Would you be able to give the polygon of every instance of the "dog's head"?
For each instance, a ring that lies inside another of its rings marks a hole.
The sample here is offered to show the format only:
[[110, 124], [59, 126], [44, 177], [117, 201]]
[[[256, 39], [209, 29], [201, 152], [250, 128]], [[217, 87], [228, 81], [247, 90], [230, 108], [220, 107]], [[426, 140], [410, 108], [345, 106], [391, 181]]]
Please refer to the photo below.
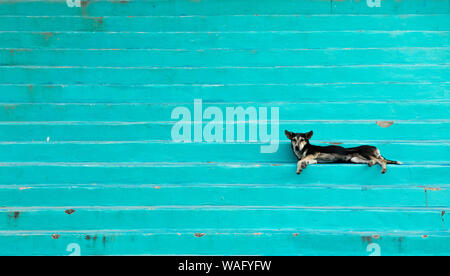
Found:
[[287, 138], [291, 140], [291, 144], [293, 149], [296, 154], [301, 152], [305, 146], [309, 144], [309, 138], [310, 140], [313, 134], [313, 131], [312, 131], [305, 133], [296, 133], [285, 130], [285, 134]]

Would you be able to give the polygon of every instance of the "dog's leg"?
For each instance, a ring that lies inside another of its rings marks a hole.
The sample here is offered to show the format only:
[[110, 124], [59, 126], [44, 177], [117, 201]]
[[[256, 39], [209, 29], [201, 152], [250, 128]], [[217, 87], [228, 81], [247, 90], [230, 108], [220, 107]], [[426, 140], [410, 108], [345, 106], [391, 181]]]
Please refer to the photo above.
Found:
[[371, 160], [367, 163], [369, 167], [371, 167], [377, 163], [376, 161], [372, 159], [373, 160]]
[[301, 173], [302, 171], [302, 162], [300, 159], [297, 163], [297, 172], [296, 170], [297, 175]]
[[361, 158], [362, 157], [352, 157], [350, 160], [350, 162], [360, 164], [369, 164], [370, 162], [369, 160]]
[[376, 163], [380, 164], [380, 165], [382, 168], [381, 172], [382, 174], [386, 173], [387, 169], [386, 164], [387, 164], [385, 160], [381, 158], [375, 158], [373, 159]]
[[307, 167], [307, 165], [312, 164], [317, 164], [317, 160], [314, 159], [314, 156], [310, 155], [308, 156], [307, 156], [297, 162], [297, 174], [299, 174], [301, 173], [303, 169]]

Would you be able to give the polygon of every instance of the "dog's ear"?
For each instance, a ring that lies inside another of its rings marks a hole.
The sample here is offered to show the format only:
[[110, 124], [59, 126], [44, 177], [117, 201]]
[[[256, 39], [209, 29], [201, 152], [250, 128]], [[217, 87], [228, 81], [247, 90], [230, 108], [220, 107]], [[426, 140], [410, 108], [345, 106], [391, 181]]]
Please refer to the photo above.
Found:
[[288, 132], [290, 131], [285, 130], [285, 134], [288, 139], [292, 140], [292, 139], [294, 135], [294, 133], [292, 132]]
[[311, 132], [305, 133], [306, 139], [311, 139], [311, 138], [313, 135], [313, 131], [309, 131]]

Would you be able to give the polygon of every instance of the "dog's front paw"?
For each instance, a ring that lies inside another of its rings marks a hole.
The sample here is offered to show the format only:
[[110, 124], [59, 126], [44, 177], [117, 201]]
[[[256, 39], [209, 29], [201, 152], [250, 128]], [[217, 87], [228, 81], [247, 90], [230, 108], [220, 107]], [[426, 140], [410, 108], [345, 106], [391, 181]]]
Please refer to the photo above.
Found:
[[381, 172], [383, 174], [385, 174], [387, 170], [386, 169], [382, 169]]
[[296, 174], [297, 172], [297, 176], [298, 175], [303, 171], [301, 170], [297, 170]]
[[302, 162], [301, 164], [301, 168], [304, 169], [307, 167], [307, 163], [306, 162]]

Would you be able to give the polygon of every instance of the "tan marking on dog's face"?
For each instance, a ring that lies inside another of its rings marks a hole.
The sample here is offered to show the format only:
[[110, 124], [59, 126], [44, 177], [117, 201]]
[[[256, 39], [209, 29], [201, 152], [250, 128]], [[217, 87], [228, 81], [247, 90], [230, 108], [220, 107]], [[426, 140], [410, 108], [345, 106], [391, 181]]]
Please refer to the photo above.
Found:
[[298, 156], [305, 146], [306, 146], [307, 142], [305, 138], [300, 136], [294, 136], [291, 141], [292, 146], [297, 156]]

